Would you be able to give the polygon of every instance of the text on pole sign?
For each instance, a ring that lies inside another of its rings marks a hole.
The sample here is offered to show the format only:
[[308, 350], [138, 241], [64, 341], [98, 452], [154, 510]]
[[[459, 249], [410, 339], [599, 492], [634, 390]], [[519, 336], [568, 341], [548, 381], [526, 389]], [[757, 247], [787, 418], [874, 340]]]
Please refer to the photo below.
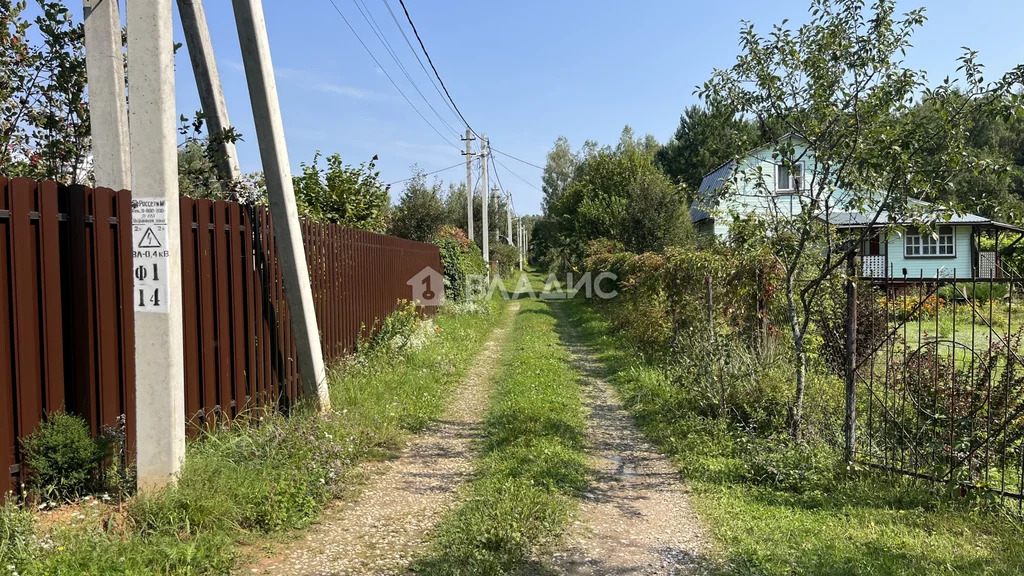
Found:
[[169, 286], [167, 276], [169, 258], [168, 241], [168, 229], [166, 200], [154, 198], [134, 198], [132, 204], [134, 297], [133, 298], [135, 312], [168, 313], [168, 297]]

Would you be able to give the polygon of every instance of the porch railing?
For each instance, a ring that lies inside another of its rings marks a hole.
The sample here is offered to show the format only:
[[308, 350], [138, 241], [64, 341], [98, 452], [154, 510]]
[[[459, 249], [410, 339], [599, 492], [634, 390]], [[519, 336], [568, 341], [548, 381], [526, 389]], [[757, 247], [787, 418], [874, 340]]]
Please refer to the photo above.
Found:
[[874, 255], [872, 256], [862, 256], [862, 276], [866, 278], [886, 278], [886, 257], [883, 255]]
[[996, 252], [978, 252], [978, 278], [999, 278], [997, 263]]

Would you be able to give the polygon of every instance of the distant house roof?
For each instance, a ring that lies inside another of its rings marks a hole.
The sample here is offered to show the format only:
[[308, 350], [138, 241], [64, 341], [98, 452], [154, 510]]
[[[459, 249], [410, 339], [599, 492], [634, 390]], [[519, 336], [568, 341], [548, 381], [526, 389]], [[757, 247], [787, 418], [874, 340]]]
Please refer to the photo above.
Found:
[[703, 178], [696, 197], [691, 205], [690, 212], [691, 222], [696, 223], [711, 218], [710, 212], [715, 206], [717, 193], [731, 176], [737, 160], [729, 160], [718, 167]]
[[[696, 197], [691, 205], [690, 211], [691, 223], [695, 224], [706, 219], [712, 218], [711, 210], [715, 208], [717, 204], [718, 191], [722, 188], [729, 179], [737, 165], [737, 159], [731, 159], [718, 166], [704, 177], [698, 190]], [[776, 143], [786, 140], [798, 140], [806, 142], [804, 138], [791, 133], [786, 133], [781, 137], [751, 149], [744, 153], [741, 157], [749, 157], [759, 151], [767, 149]]]
[[[896, 219], [891, 221], [890, 213], [883, 211], [879, 213], [877, 219], [873, 215], [860, 212], [849, 211], [847, 212], [835, 212], [830, 215], [829, 222], [839, 228], [862, 228], [871, 225], [877, 226], [898, 225], [909, 225], [929, 218], [918, 218], [913, 221]], [[950, 213], [940, 210], [931, 215], [936, 223], [943, 225], [984, 225], [1024, 233], [1024, 229], [1012, 225], [999, 222], [983, 216], [969, 213]]]

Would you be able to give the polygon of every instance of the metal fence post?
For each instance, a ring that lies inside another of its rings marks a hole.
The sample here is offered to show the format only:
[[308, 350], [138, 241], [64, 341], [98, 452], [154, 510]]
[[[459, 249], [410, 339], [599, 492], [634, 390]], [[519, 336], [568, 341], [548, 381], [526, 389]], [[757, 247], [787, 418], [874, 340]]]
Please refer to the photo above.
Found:
[[846, 406], [844, 427], [845, 445], [845, 454], [847, 462], [852, 462], [854, 457], [856, 434], [856, 372], [857, 304], [856, 263], [856, 253], [851, 251], [848, 257], [848, 271], [847, 284], [845, 349], [846, 363], [845, 386]]

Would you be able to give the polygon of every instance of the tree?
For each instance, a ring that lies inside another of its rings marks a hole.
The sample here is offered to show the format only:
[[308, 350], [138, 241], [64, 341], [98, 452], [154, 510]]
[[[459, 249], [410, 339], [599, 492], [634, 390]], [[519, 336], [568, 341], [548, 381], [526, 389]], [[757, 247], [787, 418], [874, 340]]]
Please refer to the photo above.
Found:
[[[465, 183], [456, 184], [450, 183], [443, 200], [444, 208], [444, 223], [465, 230], [467, 226], [467, 217], [466, 210], [467, 204]], [[488, 195], [490, 199], [488, 217], [491, 246], [507, 234], [507, 220], [505, 215], [508, 208], [506, 198], [501, 194], [492, 192]], [[478, 246], [482, 246], [482, 217], [483, 199], [478, 188], [474, 196], [474, 241]], [[439, 182], [436, 189], [440, 192], [441, 186]]]
[[[960, 60], [961, 83], [948, 78], [936, 87], [927, 89], [925, 73], [905, 67], [901, 59], [915, 30], [925, 22], [923, 9], [912, 10], [900, 18], [894, 17], [895, 0], [878, 0], [868, 8], [861, 0], [813, 0], [810, 21], [793, 31], [784, 21], [765, 36], [757, 33], [752, 24], [745, 22], [740, 34], [741, 53], [733, 67], [716, 71], [698, 92], [706, 102], [727, 102], [769, 134], [771, 159], [789, 169], [805, 159], [810, 166], [791, 214], [771, 208], [761, 221], [766, 230], [763, 240], [782, 271], [795, 374], [795, 387], [790, 408], [790, 432], [797, 441], [802, 437], [802, 413], [808, 365], [808, 330], [813, 305], [828, 279], [841, 268], [869, 231], [840, 236], [828, 223], [836, 209], [854, 209], [873, 216], [870, 223], [876, 226], [882, 209], [890, 213], [889, 223], [919, 217], [910, 198], [935, 199], [958, 172], [985, 170], [984, 164], [967, 145], [971, 121], [968, 103], [979, 107], [974, 113], [1021, 118], [1020, 96], [1012, 91], [1020, 85], [1024, 67], [1019, 66], [994, 83], [986, 84], [974, 52], [967, 50]], [[910, 112], [919, 96], [937, 111], [934, 122], [921, 124]], [[766, 174], [752, 175], [759, 194], [775, 198]], [[724, 186], [727, 195], [739, 186]]]
[[441, 198], [441, 183], [436, 179], [433, 185], [428, 185], [424, 174], [416, 168], [416, 173], [408, 183], [394, 214], [391, 224], [390, 234], [418, 242], [430, 242], [434, 240], [445, 222], [445, 211], [444, 204]]
[[449, 183], [448, 188], [443, 200], [444, 206], [444, 224], [456, 228], [466, 231], [467, 227], [467, 203], [466, 186], [464, 182], [457, 183]]
[[[1007, 123], [1003, 118], [987, 113], [990, 107], [965, 99], [961, 102], [969, 114], [969, 125], [967, 129], [967, 144], [972, 154], [985, 161], [979, 165], [985, 169], [976, 171], [962, 170], [953, 175], [946, 189], [937, 191], [936, 195], [940, 201], [970, 212], [977, 213], [991, 218], [1017, 223], [1024, 219], [1024, 188], [1021, 177], [1024, 137], [1024, 125]], [[941, 110], [929, 100], [914, 107], [911, 112], [916, 122], [932, 125], [940, 121]], [[938, 156], [944, 143], [940, 141], [925, 149], [928, 156]], [[965, 98], [955, 90], [948, 98]]]
[[24, 15], [27, 3], [2, 0], [0, 4], [0, 69], [4, 75], [0, 87], [0, 172], [7, 175], [51, 179], [71, 184], [89, 181], [88, 155], [91, 148], [89, 116], [86, 94], [86, 78], [83, 25], [74, 23], [70, 11], [57, 1], [36, 0], [40, 14], [30, 22]]
[[574, 171], [573, 177], [559, 197], [546, 208], [545, 216], [557, 223], [558, 239], [545, 238], [543, 248], [560, 250], [559, 259], [573, 265], [583, 257], [587, 246], [593, 240], [604, 238], [620, 241], [627, 250], [639, 252], [660, 250], [684, 237], [689, 223], [684, 211], [686, 207], [685, 199], [654, 163], [654, 150], [648, 137], [637, 141], [627, 125], [616, 148], [593, 148], [582, 156]]
[[545, 210], [561, 196], [572, 177], [578, 161], [566, 137], [561, 136], [556, 139], [554, 147], [548, 153], [544, 171], [542, 177], [542, 189], [543, 195], [542, 204]]
[[759, 131], [753, 123], [738, 116], [735, 109], [713, 99], [707, 107], [695, 105], [686, 108], [672, 139], [657, 152], [656, 160], [661, 168], [674, 182], [681, 183], [691, 192], [698, 190], [704, 176], [725, 162], [739, 155], [759, 142]]
[[300, 163], [301, 175], [293, 177], [296, 199], [301, 214], [307, 217], [336, 223], [349, 227], [382, 233], [387, 229], [390, 212], [389, 187], [380, 181], [379, 172], [375, 169], [376, 155], [367, 163], [362, 163], [357, 166], [344, 165], [339, 154], [327, 156], [327, 168], [321, 168], [318, 163], [322, 155], [317, 150], [311, 164]]
[[237, 181], [228, 181], [218, 168], [223, 157], [224, 149], [220, 144], [226, 141], [236, 142], [242, 138], [233, 128], [226, 128], [223, 133], [212, 137], [204, 135], [205, 117], [202, 112], [197, 112], [192, 119], [182, 114], [180, 121], [179, 134], [185, 137], [178, 147], [178, 170], [179, 192], [181, 196], [220, 200], [236, 200], [245, 203], [266, 203], [265, 190], [261, 188], [257, 190], [251, 186], [249, 178], [243, 176]]
[[632, 252], [638, 253], [662, 251], [666, 246], [679, 245], [693, 238], [692, 228], [689, 224], [688, 202], [680, 189], [672, 185], [662, 173], [649, 171], [639, 174], [629, 186], [625, 213], [620, 242]]

